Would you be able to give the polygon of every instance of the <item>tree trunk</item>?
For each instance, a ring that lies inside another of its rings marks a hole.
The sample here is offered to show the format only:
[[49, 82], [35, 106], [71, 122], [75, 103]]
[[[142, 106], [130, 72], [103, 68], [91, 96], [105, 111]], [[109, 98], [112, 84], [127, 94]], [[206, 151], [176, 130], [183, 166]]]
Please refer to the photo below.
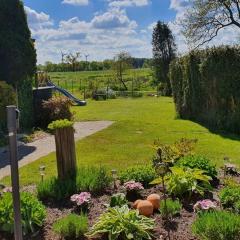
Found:
[[72, 175], [76, 174], [76, 168], [77, 170], [76, 163], [76, 155], [75, 148], [74, 133], [74, 129], [70, 127], [66, 128], [64, 128], [56, 129], [55, 134], [56, 151], [57, 163], [58, 178], [62, 180], [66, 178], [70, 175]]

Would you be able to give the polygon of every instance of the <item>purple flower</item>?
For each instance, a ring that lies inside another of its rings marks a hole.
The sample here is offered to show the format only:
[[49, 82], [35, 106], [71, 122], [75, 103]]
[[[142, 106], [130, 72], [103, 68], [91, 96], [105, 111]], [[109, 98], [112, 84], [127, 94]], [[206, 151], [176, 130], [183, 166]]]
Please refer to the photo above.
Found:
[[208, 199], [204, 199], [206, 200], [198, 201], [194, 206], [194, 208], [193, 206], [195, 212], [202, 211], [204, 211], [216, 209], [217, 205], [216, 203]]
[[132, 191], [136, 190], [135, 191], [144, 189], [143, 185], [139, 182], [131, 181], [124, 183], [124, 186], [127, 191]]
[[81, 192], [80, 194], [76, 194], [71, 196], [71, 201], [75, 203], [76, 203], [77, 206], [80, 206], [85, 205], [90, 203], [91, 199], [91, 194], [87, 192]]

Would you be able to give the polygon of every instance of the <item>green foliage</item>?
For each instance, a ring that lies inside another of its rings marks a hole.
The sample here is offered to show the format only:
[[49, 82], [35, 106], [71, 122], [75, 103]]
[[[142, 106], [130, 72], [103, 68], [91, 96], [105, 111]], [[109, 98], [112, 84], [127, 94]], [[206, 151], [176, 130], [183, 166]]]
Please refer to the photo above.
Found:
[[65, 97], [53, 97], [47, 101], [45, 101], [42, 103], [42, 107], [41, 122], [42, 120], [41, 126], [46, 127], [50, 123], [57, 120], [61, 120], [66, 119], [70, 121], [73, 119], [73, 114], [71, 111], [71, 100]]
[[67, 239], [71, 240], [76, 239], [81, 239], [88, 230], [88, 219], [86, 215], [82, 214], [80, 216], [75, 214], [69, 214], [69, 215], [57, 221], [53, 224], [53, 230], [64, 238]]
[[121, 207], [128, 204], [128, 202], [124, 193], [119, 193], [115, 194], [112, 196], [111, 197], [110, 203], [110, 207]]
[[239, 209], [240, 195], [240, 187], [239, 185], [237, 186], [226, 187], [221, 190], [219, 196], [221, 203], [225, 208], [230, 208], [234, 211], [239, 212], [240, 208]]
[[138, 211], [133, 210], [129, 210], [128, 206], [124, 206], [121, 208], [109, 208], [107, 212], [101, 215], [98, 221], [87, 235], [89, 237], [93, 237], [99, 234], [104, 234], [104, 233], [108, 234], [108, 239], [111, 240], [123, 239], [125, 240], [130, 239], [139, 240], [152, 239], [152, 235], [151, 233], [154, 227], [154, 220], [140, 215]]
[[[0, 81], [0, 132], [4, 130], [5, 130], [6, 126], [7, 117], [6, 114], [6, 106], [9, 105], [14, 105], [16, 102], [16, 98], [14, 90], [11, 86], [6, 83], [7, 82]], [[1, 136], [0, 138], [1, 140]]]
[[0, 33], [0, 79], [15, 87], [21, 86], [21, 82], [34, 76], [36, 69], [36, 53], [33, 42], [31, 38], [31, 34], [27, 24], [27, 19], [22, 1], [14, 0], [0, 0], [0, 22], [8, 24], [1, 24]]
[[[174, 196], [179, 197], [183, 197], [187, 193], [190, 197], [193, 192], [200, 193], [202, 196], [206, 190], [210, 190], [211, 186], [209, 182], [212, 178], [206, 175], [205, 176], [204, 171], [203, 171], [199, 169], [193, 169], [174, 166], [174, 167], [170, 168], [171, 172], [165, 177], [165, 181], [167, 186], [167, 191]], [[163, 180], [160, 178], [154, 180], [151, 184], [160, 184]]]
[[193, 224], [192, 226], [192, 230], [195, 235], [201, 239], [206, 240], [236, 240], [240, 239], [240, 216], [228, 212], [222, 211], [213, 211], [211, 212], [203, 213], [198, 216], [196, 220]]
[[180, 158], [188, 155], [191, 154], [194, 148], [197, 141], [196, 139], [187, 139], [183, 138], [171, 145], [165, 144], [160, 143], [159, 141], [155, 141], [154, 146], [156, 150], [156, 154], [153, 158], [153, 166], [155, 166], [159, 163], [164, 162], [169, 164], [173, 164], [177, 162]]
[[44, 200], [50, 199], [51, 200], [62, 200], [68, 198], [75, 193], [80, 192], [90, 192], [96, 194], [103, 192], [107, 187], [109, 187], [112, 179], [108, 174], [106, 168], [102, 167], [83, 167], [78, 170], [76, 176], [71, 176], [67, 179], [63, 180], [60, 180], [55, 177], [50, 178], [45, 180], [37, 185], [37, 190], [39, 199]]
[[48, 125], [48, 129], [52, 130], [53, 131], [57, 129], [66, 128], [73, 127], [74, 123], [73, 122], [66, 119], [62, 119], [64, 120], [58, 120], [54, 121]]
[[149, 165], [136, 165], [138, 166], [131, 167], [121, 171], [119, 174], [119, 178], [121, 182], [122, 183], [127, 182], [133, 180], [133, 181], [142, 183], [145, 187], [152, 181], [157, 177], [157, 176], [153, 167]]
[[[33, 233], [37, 231], [43, 224], [44, 218], [45, 220], [46, 212], [45, 207], [37, 200], [38, 199], [29, 193], [23, 192], [22, 192], [20, 197], [21, 201], [21, 209], [22, 225], [24, 234]], [[0, 199], [0, 228], [1, 230], [6, 232], [13, 233], [14, 229], [13, 208], [12, 194], [10, 193], [4, 193], [2, 197]]]
[[217, 177], [217, 173], [216, 166], [211, 163], [209, 159], [203, 156], [197, 155], [190, 155], [182, 158], [177, 162], [177, 165], [183, 167], [187, 167], [192, 169], [196, 168], [204, 171], [206, 175], [211, 176], [209, 177], [215, 178]]
[[162, 22], [158, 21], [156, 25], [153, 30], [152, 39], [153, 51], [154, 73], [154, 79], [153, 84], [156, 86], [160, 86], [159, 90], [161, 90], [162, 94], [166, 96], [170, 96], [172, 92], [169, 77], [168, 75], [169, 67], [170, 62], [175, 58], [176, 52], [176, 47], [172, 33], [168, 25]]
[[181, 208], [182, 210], [182, 204], [178, 201], [180, 200], [176, 200], [174, 201], [170, 199], [166, 199], [166, 205], [165, 207], [165, 202], [163, 199], [160, 203], [160, 211], [162, 216], [165, 217], [169, 217], [171, 218], [175, 216], [176, 215], [180, 214]]
[[187, 55], [182, 57], [171, 63], [170, 70], [170, 76], [173, 90], [173, 94], [177, 112], [181, 118], [198, 121], [208, 126], [213, 129], [230, 131], [234, 133], [240, 133], [240, 109], [239, 105], [240, 99], [240, 47], [235, 47], [221, 47], [208, 49], [200, 51], [194, 51]]

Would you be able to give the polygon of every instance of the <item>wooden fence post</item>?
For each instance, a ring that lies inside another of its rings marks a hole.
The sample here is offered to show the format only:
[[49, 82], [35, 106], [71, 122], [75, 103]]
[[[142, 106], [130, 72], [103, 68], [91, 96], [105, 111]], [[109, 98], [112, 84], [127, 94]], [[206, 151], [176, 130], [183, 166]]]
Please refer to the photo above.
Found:
[[57, 162], [58, 178], [64, 180], [62, 179], [66, 179], [69, 175], [76, 174], [76, 168], [77, 170], [76, 161], [75, 143], [74, 138], [74, 128], [72, 127], [66, 127], [64, 128], [59, 128], [55, 130], [55, 136], [56, 150]]

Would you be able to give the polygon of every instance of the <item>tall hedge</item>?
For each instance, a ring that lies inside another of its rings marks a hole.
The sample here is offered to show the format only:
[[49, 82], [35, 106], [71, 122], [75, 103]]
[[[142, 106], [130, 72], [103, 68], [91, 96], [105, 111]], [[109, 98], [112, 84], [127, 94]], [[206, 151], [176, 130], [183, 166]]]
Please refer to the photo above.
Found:
[[217, 130], [223, 130], [235, 133], [240, 133], [240, 47], [221, 46], [200, 51], [194, 51], [172, 62], [170, 66], [170, 76], [176, 108], [177, 112], [181, 118], [194, 120], [205, 124], [211, 128]]
[[[31, 113], [32, 103], [32, 79], [36, 71], [36, 53], [30, 31], [28, 27], [27, 20], [22, 1], [16, 0], [0, 0], [0, 21], [1, 25], [0, 30], [0, 80], [4, 81], [11, 85], [16, 89], [20, 90], [19, 99], [19, 106], [21, 110], [25, 113], [29, 110]], [[28, 117], [26, 121], [22, 118], [23, 125], [30, 127], [31, 123]], [[21, 116], [23, 117], [23, 113]]]

